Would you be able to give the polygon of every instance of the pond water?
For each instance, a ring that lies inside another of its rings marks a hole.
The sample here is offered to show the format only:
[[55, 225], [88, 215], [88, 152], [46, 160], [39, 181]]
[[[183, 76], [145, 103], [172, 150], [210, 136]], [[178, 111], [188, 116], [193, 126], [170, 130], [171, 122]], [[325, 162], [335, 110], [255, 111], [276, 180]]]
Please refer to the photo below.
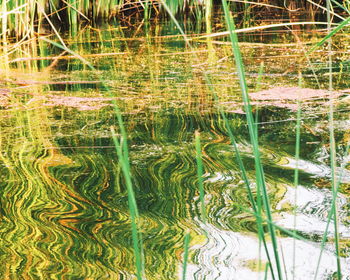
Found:
[[[257, 228], [241, 175], [219, 108], [223, 108], [232, 127], [250, 180], [255, 181], [254, 162], [231, 47], [224, 37], [200, 37], [195, 28], [188, 30], [193, 48], [188, 48], [172, 23], [146, 27], [140, 23], [137, 27], [102, 25], [98, 28], [83, 28], [73, 37], [68, 34], [63, 38], [68, 47], [92, 63], [98, 70], [92, 71], [78, 59], [43, 40], [30, 40], [9, 56], [11, 71], [2, 71], [0, 76], [1, 152], [1, 259], [0, 274], [3, 279], [136, 279], [127, 191], [111, 135], [110, 126], [118, 127], [112, 100], [119, 106], [127, 129], [133, 185], [139, 210], [147, 279], [181, 279], [183, 263], [183, 243], [186, 232], [191, 234], [187, 279], [264, 279], [266, 259], [257, 235]], [[318, 85], [303, 50], [324, 36], [323, 30], [301, 33], [283, 32], [272, 30], [239, 35], [246, 69], [248, 86], [252, 93], [279, 87], [273, 95], [297, 91], [299, 71], [303, 77], [303, 88], [322, 88], [319, 92], [301, 98], [302, 117], [300, 162], [295, 161], [296, 117], [296, 99], [266, 98], [256, 93], [252, 108], [258, 115], [258, 131], [260, 148], [275, 224], [294, 230], [294, 211], [296, 215], [296, 232], [305, 239], [295, 241], [282, 232], [278, 232], [278, 245], [282, 254], [285, 279], [292, 279], [293, 246], [296, 254], [295, 279], [313, 279], [332, 202], [328, 112], [330, 107], [329, 96], [322, 96], [328, 86], [327, 56], [323, 48], [309, 56], [318, 79]], [[350, 185], [349, 157], [345, 152], [349, 134], [349, 35], [340, 33], [334, 41], [333, 87], [338, 91], [334, 101], [337, 154], [338, 172], [342, 174], [338, 197], [340, 248], [340, 260], [344, 279], [350, 279], [349, 189]], [[195, 130], [200, 130], [204, 167], [205, 207], [209, 218], [205, 224], [201, 218], [194, 140]], [[334, 228], [331, 223], [317, 279], [331, 279], [337, 268], [334, 244]], [[300, 174], [298, 188], [294, 188], [294, 170], [297, 166]], [[211, 90], [206, 83], [204, 73], [210, 77]]]

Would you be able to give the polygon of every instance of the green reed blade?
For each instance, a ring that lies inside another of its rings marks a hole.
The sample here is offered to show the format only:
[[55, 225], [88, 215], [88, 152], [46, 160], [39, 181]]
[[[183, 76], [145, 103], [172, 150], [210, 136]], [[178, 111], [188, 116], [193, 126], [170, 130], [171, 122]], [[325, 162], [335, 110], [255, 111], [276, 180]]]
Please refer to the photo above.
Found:
[[[298, 95], [298, 104], [297, 115], [296, 132], [295, 151], [296, 169], [295, 167], [294, 174], [294, 186], [296, 187], [298, 186], [299, 178], [299, 170], [298, 165], [300, 157], [300, 147], [301, 127], [301, 97], [299, 92]], [[300, 72], [299, 75], [299, 88], [302, 88], [302, 77]], [[296, 199], [295, 197], [295, 201], [296, 203]]]
[[142, 249], [140, 241], [142, 237], [138, 230], [137, 226], [139, 217], [137, 205], [134, 192], [133, 190], [131, 176], [129, 166], [129, 159], [125, 157], [125, 152], [122, 150], [124, 146], [122, 143], [125, 139], [121, 138], [121, 143], [118, 142], [117, 136], [113, 127], [111, 127], [111, 131], [113, 139], [121, 166], [127, 188], [129, 209], [131, 218], [132, 236], [134, 252], [135, 253], [136, 267], [137, 270], [136, 275], [138, 280], [142, 280], [143, 278]]
[[[260, 217], [262, 213], [262, 197], [260, 187], [261, 186], [257, 185], [256, 196], [256, 205], [257, 213], [258, 213]], [[258, 250], [259, 260], [259, 268], [260, 270], [261, 262], [261, 242], [264, 240], [260, 237], [264, 235], [263, 229], [261, 220], [258, 223], [258, 228], [259, 246]], [[257, 92], [261, 90], [261, 86], [264, 68], [264, 63], [263, 60], [260, 64], [257, 81], [255, 89]], [[259, 109], [259, 105], [255, 106], [255, 131], [256, 137], [258, 140], [259, 135], [258, 134], [258, 127]], [[271, 260], [269, 254], [268, 257], [269, 263]], [[266, 244], [262, 244], [265, 246], [265, 250], [267, 250]], [[274, 279], [274, 275], [272, 271], [273, 280]], [[265, 268], [268, 269], [268, 267]]]
[[[335, 249], [336, 253], [337, 271], [337, 279], [341, 280], [341, 271], [340, 254], [339, 243], [338, 220], [337, 193], [336, 170], [336, 152], [334, 130], [334, 98], [332, 97], [330, 101], [329, 123], [330, 137], [330, 158], [332, 174], [331, 173], [332, 180], [332, 199], [334, 202], [334, 210], [333, 215], [334, 227]], [[328, 55], [329, 77], [329, 91], [333, 91], [333, 75], [332, 64], [333, 60], [332, 49], [332, 35], [328, 39]], [[331, 35], [331, 13], [332, 5], [330, 0], [326, 0], [327, 12], [327, 33]]]
[[[255, 88], [256, 93], [257, 92], [261, 90], [261, 88], [262, 79], [264, 68], [264, 62], [261, 62], [260, 65], [257, 80]], [[259, 105], [255, 106], [255, 129], [256, 137], [258, 140], [258, 125], [259, 109]]]
[[205, 15], [206, 23], [209, 23], [211, 20], [212, 12], [213, 4], [213, 0], [205, 0]]
[[261, 89], [262, 81], [264, 70], [264, 62], [263, 60], [260, 64], [259, 71], [258, 70], [258, 75], [255, 88], [255, 91], [260, 91]]
[[[262, 217], [261, 187], [257, 184], [257, 202], [255, 202], [253, 194], [251, 188], [251, 184], [248, 177], [242, 158], [240, 154], [238, 146], [228, 120], [221, 106], [219, 106], [219, 110], [222, 117], [224, 121], [230, 140], [231, 144], [235, 150], [236, 160], [240, 170], [242, 178], [245, 184], [247, 190], [248, 198], [252, 206], [253, 212], [247, 211], [247, 209], [243, 209], [248, 213], [250, 213], [255, 216], [257, 222], [258, 232], [258, 237], [263, 243], [264, 249], [269, 262], [271, 263], [271, 258], [270, 253], [267, 247], [266, 239], [264, 234], [263, 223], [265, 222]], [[269, 266], [270, 270], [273, 280], [275, 280], [275, 276], [274, 274], [273, 267]], [[215, 99], [217, 100], [216, 94], [214, 94]]]
[[[251, 188], [251, 184], [248, 177], [242, 158], [231, 127], [225, 113], [224, 112], [222, 106], [219, 106], [219, 111], [224, 121], [226, 129], [230, 139], [231, 144], [233, 147], [235, 152], [237, 164], [238, 164], [241, 175], [246, 187], [247, 191], [248, 198], [252, 206], [253, 212], [246, 210], [248, 209], [241, 209], [255, 216], [257, 222], [258, 232], [258, 237], [263, 243], [264, 249], [268, 260], [271, 264], [271, 258], [270, 253], [267, 246], [266, 239], [264, 234], [263, 223], [265, 222], [262, 217], [261, 188], [257, 184], [257, 202], [255, 202], [253, 194]], [[269, 266], [272, 278], [275, 280], [275, 275], [272, 266]], [[217, 95], [213, 92], [214, 97], [217, 102]]]
[[[297, 202], [297, 192], [299, 181], [299, 167], [300, 151], [300, 147], [301, 125], [301, 98], [300, 93], [296, 93], [298, 94], [297, 99], [297, 115], [296, 130], [295, 151], [295, 157], [296, 165], [294, 171], [294, 212], [294, 219], [293, 224], [294, 232], [296, 232], [296, 228], [297, 222], [296, 218], [297, 214], [296, 212]], [[296, 255], [296, 243], [294, 238], [293, 243], [293, 252], [292, 269], [293, 279], [295, 279], [295, 275], [296, 275], [295, 271]], [[302, 79], [301, 72], [299, 72], [299, 88], [302, 88]]]
[[1, 7], [2, 8], [1, 23], [2, 40], [4, 45], [6, 44], [7, 40], [7, 10], [6, 1], [4, 0], [2, 0]]
[[192, 47], [188, 38], [183, 30], [180, 25], [171, 9], [166, 3], [164, 0], [160, 0], [162, 4], [162, 7], [164, 7], [171, 19], [174, 23], [183, 37], [184, 41], [185, 41], [186, 45], [192, 49]]
[[57, 17], [62, 23], [62, 19], [59, 13], [57, 8], [59, 7], [59, 4], [56, 0], [56, 3], [53, 2], [53, 0], [49, 0], [50, 13], [57, 15]]
[[[341, 176], [337, 181], [336, 174], [336, 152], [334, 130], [334, 101], [332, 96], [330, 101], [329, 118], [330, 145], [330, 153], [331, 175], [332, 201], [331, 209], [329, 213], [326, 227], [321, 244], [321, 248], [314, 279], [316, 279], [318, 272], [321, 259], [327, 237], [328, 232], [328, 228], [330, 224], [331, 219], [333, 218], [334, 231], [334, 238], [336, 258], [337, 268], [337, 279], [341, 280], [342, 276], [341, 272], [340, 253], [339, 243], [338, 220], [338, 216], [337, 197], [341, 180]], [[327, 20], [328, 24], [327, 28], [328, 34], [324, 39], [327, 38], [328, 44], [328, 56], [329, 78], [329, 90], [332, 91], [333, 89], [333, 83], [332, 60], [333, 62], [332, 53], [332, 35], [329, 35], [332, 33], [331, 28], [331, 15], [330, 17], [331, 4], [330, 0], [327, 0]]]
[[[248, 124], [248, 128], [251, 141], [252, 144], [256, 170], [257, 183], [260, 187], [262, 192], [265, 211], [269, 221], [273, 221], [272, 217], [272, 213], [271, 209], [266, 185], [265, 184], [264, 174], [262, 166], [260, 159], [260, 155], [257, 138], [256, 138], [254, 121], [248, 95], [248, 88], [246, 83], [244, 67], [240, 51], [238, 44], [238, 40], [237, 35], [234, 31], [235, 31], [235, 27], [234, 22], [229, 10], [228, 5], [226, 0], [222, 0], [226, 23], [230, 33], [230, 39], [232, 44], [232, 48], [234, 53], [239, 80], [240, 85]], [[270, 223], [268, 226], [273, 247], [273, 250], [279, 279], [283, 279], [281, 266], [277, 243], [277, 239], [274, 226]]]
[[[149, 21], [151, 16], [150, 5], [150, 0], [146, 0], [144, 6], [144, 17], [145, 21]], [[141, 1], [140, 1], [142, 5], [143, 5]]]
[[200, 194], [201, 212], [201, 216], [204, 223], [206, 223], [207, 219], [204, 197], [205, 195], [203, 183], [203, 165], [201, 147], [200, 138], [200, 134], [197, 130], [195, 133], [195, 140], [196, 154], [197, 170], [197, 174], [199, 190]]
[[[227, 118], [222, 108], [219, 103], [219, 109], [220, 113], [224, 120], [231, 143], [234, 147], [240, 169], [241, 173], [242, 171], [242, 176], [248, 189], [248, 195], [253, 207], [256, 211], [255, 201], [254, 201], [252, 192], [251, 192], [249, 180], [246, 171], [237, 145], [235, 139], [234, 135], [230, 126]], [[182, 29], [180, 25], [165, 2], [161, 0], [164, 7], [167, 11], [182, 35], [186, 44], [191, 50], [193, 49], [189, 40], [187, 36]], [[212, 85], [213, 85], [208, 74], [204, 71], [203, 71], [206, 84], [209, 89], [212, 93], [215, 100], [216, 101], [218, 101], [218, 98]]]
[[184, 252], [183, 267], [182, 276], [182, 280], [186, 280], [186, 275], [188, 259], [189, 252], [190, 234], [191, 233], [186, 233], [185, 237], [184, 238]]
[[313, 52], [325, 43], [329, 39], [332, 37], [344, 27], [350, 23], [350, 17], [349, 17], [343, 21], [336, 27], [331, 31], [320, 41], [316, 44], [308, 51], [306, 55], [308, 55]]

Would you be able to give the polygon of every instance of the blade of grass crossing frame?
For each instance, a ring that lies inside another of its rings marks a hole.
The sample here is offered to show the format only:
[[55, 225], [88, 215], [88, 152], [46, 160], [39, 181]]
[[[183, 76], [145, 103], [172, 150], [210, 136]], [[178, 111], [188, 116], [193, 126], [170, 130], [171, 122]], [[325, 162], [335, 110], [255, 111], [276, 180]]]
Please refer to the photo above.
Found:
[[[257, 186], [257, 202], [255, 202], [253, 194], [251, 188], [251, 184], [248, 178], [248, 176], [241, 156], [238, 147], [233, 133], [227, 118], [221, 106], [219, 106], [219, 110], [221, 115], [224, 120], [225, 125], [230, 139], [231, 144], [233, 147], [235, 152], [237, 164], [238, 164], [241, 174], [247, 190], [248, 198], [252, 206], [253, 210], [253, 214], [256, 218], [258, 230], [258, 235], [259, 239], [263, 242], [264, 249], [269, 262], [271, 263], [271, 258], [269, 250], [268, 250], [263, 228], [262, 209], [261, 196], [261, 192], [259, 186]], [[275, 280], [275, 276], [272, 265], [269, 266], [273, 280]], [[216, 100], [218, 98], [214, 95]]]
[[[325, 36], [321, 41], [316, 44], [308, 51], [306, 55], [308, 55], [324, 44], [329, 39], [342, 29], [344, 27], [350, 23], [350, 17], [349, 17], [343, 21], [336, 27]], [[328, 2], [328, 0], [327, 0], [327, 4]]]
[[[263, 60], [260, 64], [257, 81], [256, 83], [255, 90], [257, 92], [261, 90], [261, 86], [263, 73], [264, 69], [264, 63]], [[261, 186], [257, 185], [256, 196], [256, 200], [258, 215], [261, 216], [262, 212], [262, 207], [261, 192], [260, 187]], [[258, 251], [259, 258], [258, 265], [258, 271], [262, 270], [261, 269], [261, 243], [262, 241], [261, 234], [265, 234], [264, 233], [262, 229], [262, 225], [260, 225], [261, 229], [258, 229], [259, 244]], [[258, 133], [258, 129], [259, 109], [259, 105], [255, 105], [255, 128], [256, 138], [257, 140], [259, 136]]]
[[186, 280], [187, 265], [188, 261], [189, 249], [190, 237], [190, 233], [186, 233], [185, 237], [184, 238], [184, 255], [182, 275], [182, 280]]
[[[293, 210], [294, 218], [293, 225], [294, 231], [296, 234], [296, 228], [297, 222], [296, 218], [297, 196], [297, 192], [299, 180], [299, 167], [300, 149], [301, 117], [301, 99], [300, 92], [297, 92], [298, 96], [297, 97], [297, 114], [296, 131], [295, 152], [295, 157], [296, 165], [294, 171], [294, 210]], [[295, 265], [296, 261], [296, 241], [297, 240], [293, 239], [293, 243], [292, 270], [293, 279], [295, 279], [296, 273], [295, 271], [296, 267]], [[299, 78], [298, 76], [299, 84], [299, 88], [302, 88], [302, 75], [300, 71], [299, 73]]]
[[[249, 133], [253, 149], [256, 171], [257, 183], [261, 188], [265, 210], [267, 216], [269, 220], [273, 221], [269, 199], [264, 177], [262, 165], [260, 159], [260, 155], [257, 141], [255, 131], [255, 126], [248, 95], [248, 88], [246, 82], [243, 62], [238, 44], [237, 34], [234, 32], [235, 30], [234, 22], [229, 10], [226, 0], [222, 0], [226, 23], [230, 33], [229, 32], [233, 51], [236, 63], [237, 70], [242, 93], [244, 104], [248, 125]], [[270, 223], [268, 226], [274, 253], [275, 261], [276, 266], [279, 279], [283, 279], [280, 259], [278, 250], [277, 239], [274, 226]]]
[[[111, 131], [113, 139], [114, 144], [116, 149], [121, 166], [125, 181], [127, 189], [128, 197], [128, 202], [131, 220], [132, 236], [133, 245], [135, 257], [136, 267], [137, 270], [136, 275], [138, 280], [142, 280], [143, 271], [142, 256], [142, 246], [140, 242], [141, 238], [137, 225], [139, 217], [135, 196], [133, 189], [132, 184], [131, 176], [129, 166], [129, 159], [125, 157], [125, 152], [122, 151], [124, 145], [118, 141], [115, 131], [113, 127], [111, 127]], [[120, 141], [122, 142], [124, 141], [123, 136]]]
[[[261, 90], [262, 77], [264, 69], [264, 62], [261, 62], [260, 65], [258, 74], [257, 81], [255, 88], [256, 93], [257, 92]], [[257, 104], [255, 107], [255, 121], [256, 137], [258, 140], [258, 115], [259, 107]]]
[[[331, 162], [332, 199], [334, 202], [334, 210], [333, 214], [334, 230], [334, 237], [336, 258], [337, 268], [337, 279], [341, 280], [341, 273], [340, 252], [339, 243], [338, 220], [338, 216], [337, 193], [337, 180], [335, 172], [336, 168], [336, 151], [334, 131], [334, 99], [335, 98], [331, 97], [330, 104], [329, 120], [330, 142], [330, 164]], [[328, 40], [328, 56], [329, 78], [329, 91], [333, 91], [333, 84], [332, 61], [332, 36], [329, 36], [331, 33], [331, 11], [332, 5], [330, 0], [326, 0], [327, 16], [327, 31], [329, 37]]]
[[200, 138], [200, 134], [197, 130], [195, 133], [195, 140], [196, 154], [197, 172], [199, 191], [200, 195], [201, 213], [202, 220], [205, 224], [207, 220], [207, 218], [204, 197], [205, 195], [203, 183], [203, 165], [201, 147]]

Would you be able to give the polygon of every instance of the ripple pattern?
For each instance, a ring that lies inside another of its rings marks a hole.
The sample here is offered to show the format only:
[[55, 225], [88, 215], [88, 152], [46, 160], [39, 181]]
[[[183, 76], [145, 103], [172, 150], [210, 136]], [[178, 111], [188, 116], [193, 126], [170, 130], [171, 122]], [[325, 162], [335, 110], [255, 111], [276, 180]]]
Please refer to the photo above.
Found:
[[[135, 271], [127, 193], [121, 171], [111, 139], [105, 130], [107, 125], [101, 121], [95, 126], [96, 134], [84, 135], [80, 133], [61, 135], [52, 129], [51, 108], [40, 107], [35, 110], [3, 112], [7, 124], [2, 124], [0, 141], [1, 183], [0, 235], [1, 249], [0, 259], [4, 264], [0, 269], [2, 279], [133, 279]], [[246, 279], [260, 275], [247, 264], [257, 262], [256, 224], [253, 215], [243, 210], [250, 208], [245, 187], [222, 121], [219, 115], [171, 114], [166, 112], [144, 119], [126, 117], [128, 128], [133, 181], [140, 214], [140, 228], [142, 233], [145, 256], [146, 279], [174, 279], [181, 274], [183, 258], [183, 239], [188, 230], [192, 236], [188, 279]], [[271, 196], [275, 220], [289, 228], [288, 219], [294, 207], [292, 199], [292, 178], [294, 163], [287, 149], [274, 149], [273, 143], [264, 145], [261, 151], [265, 166], [268, 190]], [[307, 224], [309, 231], [302, 226], [297, 230], [305, 236], [310, 235], [310, 248], [320, 245], [311, 236], [321, 236], [320, 224], [329, 209], [329, 192], [314, 187], [315, 176], [328, 180], [327, 168], [305, 159], [300, 167], [303, 174], [302, 179], [301, 199], [296, 206], [301, 225]], [[202, 130], [203, 158], [205, 169], [205, 200], [208, 217], [208, 224], [200, 222], [200, 206], [193, 137], [196, 129]], [[236, 130], [239, 148], [254, 190], [255, 170], [250, 146], [245, 137], [245, 128], [241, 126], [240, 116], [230, 115], [230, 122]], [[348, 196], [341, 194], [341, 225], [346, 225], [348, 216], [344, 210], [348, 204]], [[76, 126], [87, 127], [81, 114]], [[344, 240], [348, 237], [346, 229], [341, 227]], [[289, 244], [287, 238], [282, 237], [284, 243]], [[86, 123], [92, 115], [86, 115]], [[325, 265], [325, 271], [329, 271], [329, 266]], [[108, 116], [106, 122], [113, 122]], [[314, 199], [306, 199], [307, 194]]]

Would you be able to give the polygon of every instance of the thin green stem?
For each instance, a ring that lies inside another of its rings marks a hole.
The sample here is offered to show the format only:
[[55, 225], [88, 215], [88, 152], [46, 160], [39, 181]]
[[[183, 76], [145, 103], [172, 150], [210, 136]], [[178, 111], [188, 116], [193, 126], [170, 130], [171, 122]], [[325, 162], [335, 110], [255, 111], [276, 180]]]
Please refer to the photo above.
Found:
[[[298, 99], [297, 103], [298, 105], [297, 114], [296, 131], [295, 152], [295, 157], [296, 165], [294, 171], [294, 219], [293, 224], [294, 232], [296, 232], [297, 222], [297, 195], [299, 180], [299, 166], [300, 150], [300, 146], [301, 124], [301, 101], [300, 103], [301, 97], [299, 91], [298, 94]], [[294, 238], [293, 243], [293, 256], [292, 269], [293, 279], [295, 279], [296, 275], [296, 241]], [[299, 88], [302, 88], [302, 77], [300, 71], [299, 74]]]
[[138, 280], [142, 280], [143, 270], [142, 252], [141, 241], [141, 234], [139, 233], [137, 223], [138, 225], [139, 215], [135, 195], [133, 190], [131, 176], [129, 166], [129, 159], [125, 157], [125, 152], [122, 150], [124, 146], [121, 142], [125, 141], [122, 137], [119, 143], [116, 133], [113, 127], [111, 127], [111, 131], [114, 143], [126, 184], [128, 196], [128, 201], [131, 221], [132, 233], [133, 246], [135, 255], [136, 268], [137, 270], [136, 275]]
[[[331, 176], [332, 184], [332, 199], [334, 202], [334, 211], [333, 215], [334, 219], [334, 233], [335, 245], [337, 268], [337, 279], [341, 280], [341, 273], [340, 252], [339, 243], [338, 220], [338, 215], [337, 194], [336, 169], [336, 152], [334, 130], [334, 100], [333, 96], [330, 101], [329, 123], [330, 137], [330, 158], [332, 174]], [[328, 56], [329, 78], [329, 91], [333, 91], [333, 80], [332, 59], [333, 61], [332, 52], [332, 36], [328, 38]], [[330, 0], [326, 0], [327, 14], [327, 30], [328, 36], [331, 32], [331, 13], [332, 5]]]
[[206, 223], [207, 219], [204, 197], [205, 195], [203, 183], [203, 165], [201, 147], [200, 138], [200, 134], [197, 130], [195, 133], [196, 158], [197, 166], [197, 174], [199, 190], [200, 194], [201, 212], [201, 216], [204, 223]]
[[[225, 16], [227, 26], [230, 32], [230, 37], [235, 58], [236, 66], [239, 78], [239, 81], [242, 93], [247, 120], [249, 133], [253, 150], [254, 158], [255, 162], [256, 172], [257, 185], [261, 188], [265, 211], [267, 216], [268, 220], [273, 221], [272, 215], [267, 188], [265, 182], [264, 174], [260, 158], [260, 154], [258, 144], [258, 142], [255, 131], [255, 126], [251, 108], [249, 100], [248, 89], [246, 82], [245, 75], [244, 67], [240, 51], [238, 44], [238, 40], [237, 35], [234, 31], [235, 31], [235, 25], [232, 17], [229, 10], [226, 0], [222, 0]], [[277, 238], [274, 226], [272, 224], [268, 224], [268, 226], [271, 238], [277, 271], [279, 279], [283, 279], [280, 259], [279, 255], [277, 242]]]

